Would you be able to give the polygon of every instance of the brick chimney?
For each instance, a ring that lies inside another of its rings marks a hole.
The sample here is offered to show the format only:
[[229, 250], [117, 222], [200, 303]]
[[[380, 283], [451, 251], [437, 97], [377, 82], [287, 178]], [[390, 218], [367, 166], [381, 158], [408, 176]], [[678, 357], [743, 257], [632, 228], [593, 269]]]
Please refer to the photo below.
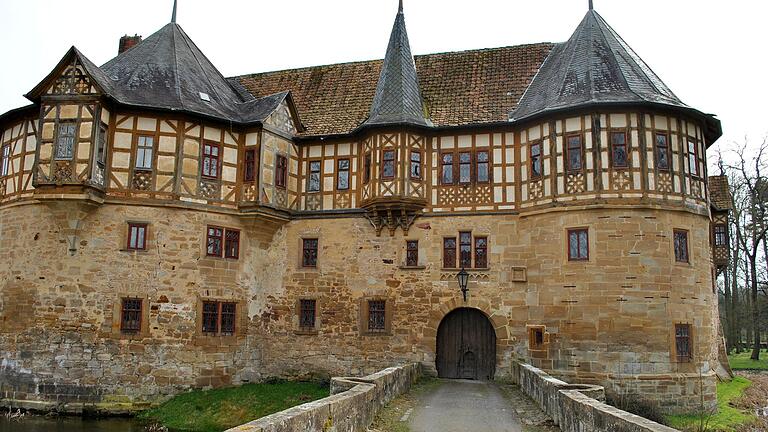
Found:
[[122, 53], [136, 45], [142, 41], [142, 36], [138, 35], [131, 36], [125, 35], [120, 38], [118, 54]]

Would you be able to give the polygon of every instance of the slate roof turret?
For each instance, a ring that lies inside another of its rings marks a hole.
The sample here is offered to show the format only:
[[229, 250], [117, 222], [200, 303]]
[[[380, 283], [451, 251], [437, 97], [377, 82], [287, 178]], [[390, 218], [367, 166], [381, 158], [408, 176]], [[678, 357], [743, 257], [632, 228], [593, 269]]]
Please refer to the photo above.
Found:
[[410, 124], [424, 126], [431, 125], [425, 115], [415, 63], [411, 52], [405, 24], [402, 2], [401, 0], [391, 34], [368, 118], [363, 125]]

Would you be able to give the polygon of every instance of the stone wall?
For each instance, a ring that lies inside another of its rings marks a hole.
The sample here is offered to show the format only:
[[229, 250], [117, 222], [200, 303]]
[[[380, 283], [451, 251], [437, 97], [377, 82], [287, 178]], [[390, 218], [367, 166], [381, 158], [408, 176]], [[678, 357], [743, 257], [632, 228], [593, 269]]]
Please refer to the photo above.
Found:
[[[715, 375], [707, 372], [717, 360], [716, 314], [700, 312], [716, 310], [710, 263], [708, 217], [680, 209], [625, 207], [568, 208], [522, 214], [421, 216], [407, 236], [378, 236], [364, 217], [336, 217], [293, 220], [280, 227], [268, 227], [223, 210], [215, 212], [191, 204], [185, 208], [157, 207], [107, 203], [88, 211], [74, 237], [48, 204], [30, 203], [0, 209], [0, 262], [9, 264], [0, 267], [0, 396], [3, 404], [47, 402], [53, 406], [68, 404], [75, 412], [90, 404], [110, 411], [145, 406], [190, 389], [235, 385], [274, 376], [295, 377], [314, 373], [361, 376], [404, 361], [421, 362], [433, 374], [437, 331], [442, 319], [455, 308], [469, 307], [482, 311], [496, 331], [498, 378], [506, 375], [517, 357], [570, 382], [602, 384], [618, 390], [638, 391], [682, 411], [696, 407], [702, 385], [707, 404], [715, 401]], [[456, 269], [443, 269], [441, 245], [444, 236], [457, 236], [460, 230], [488, 237], [488, 268], [471, 270], [468, 301], [464, 302], [456, 283]], [[199, 307], [202, 299], [221, 299], [238, 303], [238, 335], [217, 338], [200, 334]], [[235, 260], [205, 256], [205, 231], [207, 224], [241, 230], [241, 255]], [[117, 311], [121, 296], [141, 297], [146, 303], [145, 328], [137, 335], [120, 334]], [[388, 300], [388, 332], [368, 334], [362, 316], [367, 298]], [[590, 260], [581, 262], [567, 261], [566, 232], [571, 226], [589, 229]], [[690, 323], [693, 328], [693, 361], [680, 363], [674, 357], [674, 323]], [[141, 252], [124, 251], [128, 220], [149, 223], [148, 249]], [[298, 327], [297, 303], [301, 298], [317, 299], [317, 327], [308, 333]], [[675, 263], [671, 238], [673, 228], [688, 228], [691, 263]], [[300, 267], [301, 238], [319, 238], [318, 268]], [[419, 268], [405, 268], [405, 240], [419, 240]], [[534, 351], [528, 344], [528, 326], [544, 326], [544, 346]]]
[[330, 430], [352, 432], [365, 431], [382, 407], [396, 397], [408, 391], [420, 374], [421, 366], [415, 362], [407, 365], [388, 368], [362, 378], [333, 378], [331, 385], [332, 396], [305, 404], [229, 429], [229, 432], [324, 432]]
[[673, 432], [677, 430], [618, 409], [604, 403], [604, 390], [601, 386], [579, 385], [572, 385], [552, 377], [539, 369], [523, 363], [515, 363], [513, 367], [513, 381], [518, 384], [525, 393], [540, 405], [559, 427], [564, 432]]

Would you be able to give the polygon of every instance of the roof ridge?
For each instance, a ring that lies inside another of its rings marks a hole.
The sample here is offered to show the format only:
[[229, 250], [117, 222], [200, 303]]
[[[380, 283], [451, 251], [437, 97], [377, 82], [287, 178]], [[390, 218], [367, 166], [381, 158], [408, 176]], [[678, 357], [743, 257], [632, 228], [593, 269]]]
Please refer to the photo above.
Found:
[[[377, 59], [357, 60], [298, 67], [293, 68], [277, 69], [231, 76], [226, 79], [247, 78], [267, 74], [285, 72], [300, 71], [318, 68], [338, 66], [342, 66], [365, 63], [380, 62], [384, 60], [382, 57]], [[557, 42], [537, 42], [535, 43], [530, 43], [514, 45], [510, 45], [487, 48], [481, 48], [453, 51], [445, 51], [414, 55], [414, 59], [432, 56], [450, 54], [464, 54], [472, 52], [483, 52], [508, 49], [513, 48], [522, 48], [534, 46], [557, 45]]]

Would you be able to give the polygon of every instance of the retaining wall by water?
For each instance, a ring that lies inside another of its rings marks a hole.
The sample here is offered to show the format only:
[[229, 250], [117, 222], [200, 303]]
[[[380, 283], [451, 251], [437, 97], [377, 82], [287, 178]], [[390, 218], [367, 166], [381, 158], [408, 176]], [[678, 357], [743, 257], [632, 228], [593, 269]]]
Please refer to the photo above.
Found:
[[528, 396], [538, 403], [560, 428], [564, 432], [674, 432], [678, 430], [657, 423], [639, 416], [623, 411], [605, 403], [605, 394], [603, 386], [591, 385], [575, 385], [564, 382], [551, 376], [539, 369], [524, 363], [514, 363], [512, 373], [512, 378]]
[[331, 384], [331, 396], [264, 417], [228, 430], [227, 432], [321, 432], [332, 431], [361, 432], [365, 431], [381, 408], [392, 399], [408, 391], [421, 373], [421, 364], [413, 363], [402, 366], [392, 367], [362, 378], [333, 378]]

